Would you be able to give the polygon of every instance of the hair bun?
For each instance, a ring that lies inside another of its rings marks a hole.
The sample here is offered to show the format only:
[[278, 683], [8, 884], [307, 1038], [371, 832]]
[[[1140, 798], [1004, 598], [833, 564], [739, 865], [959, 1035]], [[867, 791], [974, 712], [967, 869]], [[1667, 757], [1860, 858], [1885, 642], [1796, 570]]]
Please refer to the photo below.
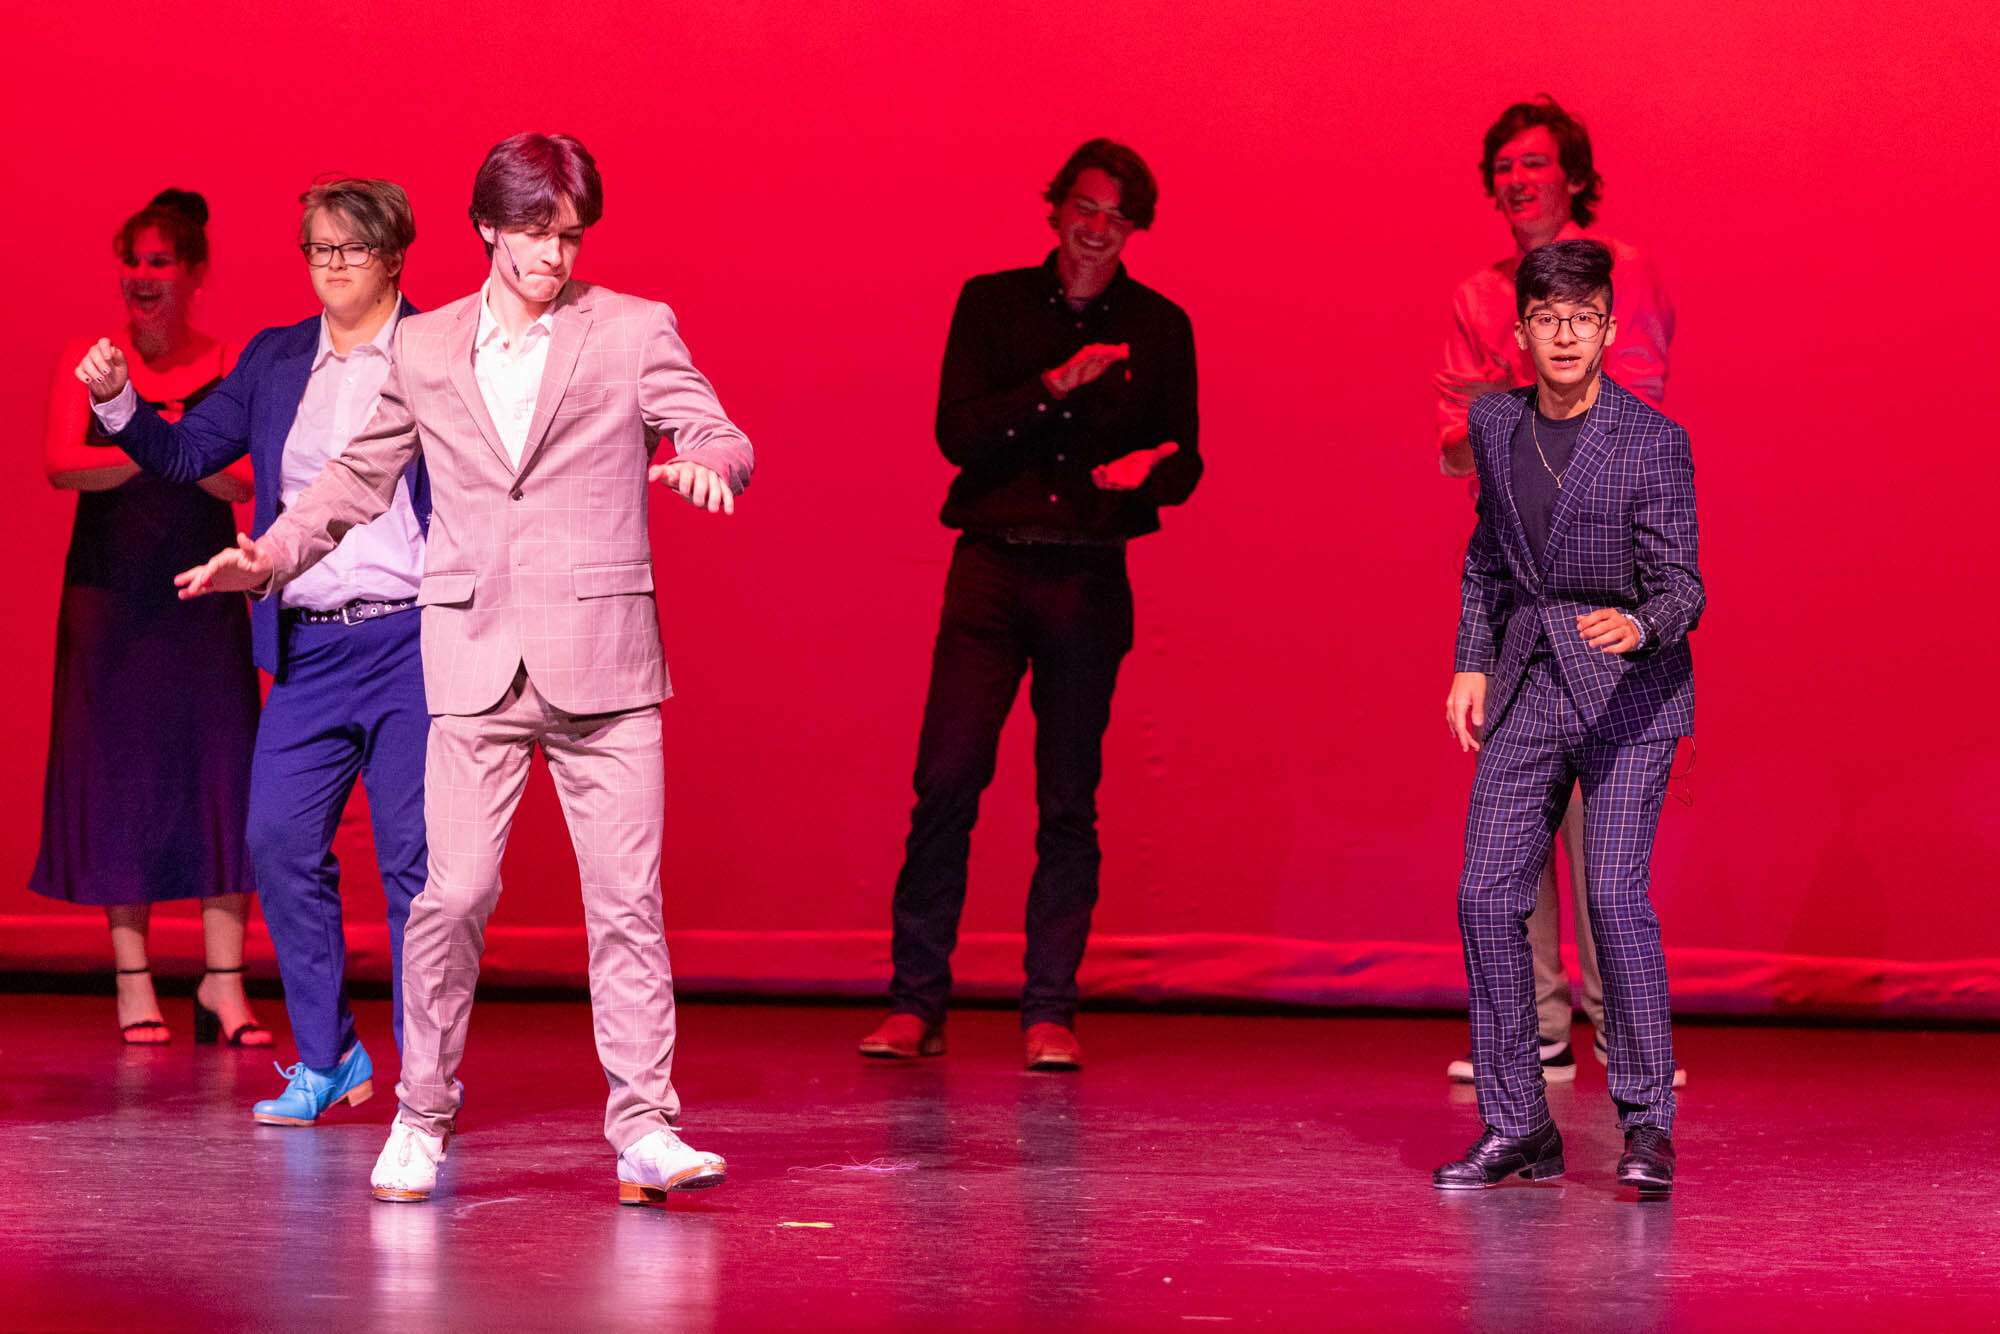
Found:
[[167, 209], [185, 216], [198, 226], [205, 227], [209, 219], [209, 209], [205, 198], [197, 192], [170, 187], [156, 194], [150, 202], [149, 207]]

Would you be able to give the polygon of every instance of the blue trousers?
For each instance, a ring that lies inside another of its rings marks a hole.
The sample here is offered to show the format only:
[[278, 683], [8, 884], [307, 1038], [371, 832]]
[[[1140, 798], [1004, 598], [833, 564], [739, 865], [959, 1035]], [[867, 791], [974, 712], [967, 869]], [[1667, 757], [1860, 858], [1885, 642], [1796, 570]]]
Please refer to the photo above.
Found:
[[1533, 962], [1525, 925], [1536, 904], [1539, 879], [1574, 784], [1581, 784], [1585, 815], [1584, 853], [1591, 928], [1603, 983], [1608, 1086], [1624, 1130], [1647, 1124], [1671, 1130], [1675, 1113], [1669, 995], [1658, 919], [1650, 901], [1650, 859], [1675, 749], [1672, 739], [1620, 745], [1605, 741], [1585, 728], [1551, 660], [1531, 664], [1520, 691], [1481, 748], [1472, 792], [1458, 905], [1468, 974], [1475, 1090], [1482, 1121], [1504, 1135], [1524, 1137], [1550, 1121], [1539, 1057]]
[[301, 1061], [315, 1070], [335, 1065], [356, 1037], [345, 987], [345, 956], [339, 867], [331, 842], [357, 777], [365, 783], [390, 936], [394, 1033], [402, 1046], [402, 940], [412, 901], [424, 886], [428, 864], [424, 814], [424, 770], [429, 727], [419, 650], [420, 613], [412, 610], [353, 625], [287, 625], [287, 679], [271, 688], [253, 753], [247, 835], [262, 911], [271, 936], [284, 985], [286, 1005]]

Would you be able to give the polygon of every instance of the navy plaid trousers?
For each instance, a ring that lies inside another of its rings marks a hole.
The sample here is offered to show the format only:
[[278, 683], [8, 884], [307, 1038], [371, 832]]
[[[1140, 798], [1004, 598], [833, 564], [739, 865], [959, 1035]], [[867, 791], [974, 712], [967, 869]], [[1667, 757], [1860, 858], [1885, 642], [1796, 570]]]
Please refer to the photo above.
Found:
[[1531, 663], [1519, 692], [1480, 752], [1470, 803], [1458, 906], [1469, 982], [1472, 1052], [1478, 1108], [1483, 1122], [1506, 1136], [1524, 1136], [1540, 1130], [1550, 1119], [1539, 1057], [1532, 954], [1525, 931], [1539, 880], [1573, 783], [1581, 783], [1586, 821], [1584, 845], [1591, 923], [1604, 989], [1609, 1090], [1624, 1130], [1648, 1124], [1671, 1131], [1675, 1110], [1670, 1009], [1659, 922], [1649, 898], [1651, 854], [1676, 746], [1673, 738], [1618, 744], [1594, 735], [1580, 715], [1551, 659]]

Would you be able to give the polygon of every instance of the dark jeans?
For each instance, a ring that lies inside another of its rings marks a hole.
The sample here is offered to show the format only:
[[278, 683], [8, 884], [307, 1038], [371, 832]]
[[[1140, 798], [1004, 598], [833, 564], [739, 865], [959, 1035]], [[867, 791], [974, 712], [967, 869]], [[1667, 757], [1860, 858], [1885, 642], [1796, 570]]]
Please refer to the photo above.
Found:
[[940, 1022], [951, 985], [950, 964], [966, 893], [968, 856], [980, 796], [993, 777], [999, 736], [1024, 674], [1032, 669], [1030, 701], [1036, 720], [1037, 863], [1027, 896], [1022, 1024], [1072, 1021], [1077, 1001], [1076, 974], [1085, 950], [1101, 858], [1097, 839], [1095, 794], [1101, 772], [1101, 749], [1120, 663], [1133, 641], [1133, 610], [1123, 548], [1016, 545], [967, 534], [956, 546], [947, 582], [917, 760], [911, 829], [893, 900], [892, 1010]]

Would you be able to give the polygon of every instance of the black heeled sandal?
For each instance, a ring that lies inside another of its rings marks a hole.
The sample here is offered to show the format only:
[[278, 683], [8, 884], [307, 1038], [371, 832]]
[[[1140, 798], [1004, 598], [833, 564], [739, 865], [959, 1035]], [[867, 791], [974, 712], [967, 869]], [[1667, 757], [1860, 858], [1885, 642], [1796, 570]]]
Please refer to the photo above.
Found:
[[[209, 1008], [199, 998], [199, 982], [193, 1000], [193, 1036], [196, 1043], [202, 1045], [215, 1045], [220, 1041], [237, 1048], [270, 1048], [275, 1041], [265, 1027], [253, 1020], [244, 1023], [223, 1037], [220, 1014]], [[210, 975], [244, 974], [244, 966], [224, 969], [204, 968], [203, 981]], [[259, 1034], [264, 1035], [269, 1041], [255, 1042], [245, 1040]]]
[[[121, 1040], [124, 1044], [146, 1046], [165, 1045], [171, 1041], [171, 1031], [163, 1019], [147, 1019], [120, 1026]], [[133, 969], [115, 969], [116, 975], [150, 975], [150, 966]], [[136, 1039], [133, 1034], [143, 1030], [155, 1030], [163, 1035], [157, 1038]]]

